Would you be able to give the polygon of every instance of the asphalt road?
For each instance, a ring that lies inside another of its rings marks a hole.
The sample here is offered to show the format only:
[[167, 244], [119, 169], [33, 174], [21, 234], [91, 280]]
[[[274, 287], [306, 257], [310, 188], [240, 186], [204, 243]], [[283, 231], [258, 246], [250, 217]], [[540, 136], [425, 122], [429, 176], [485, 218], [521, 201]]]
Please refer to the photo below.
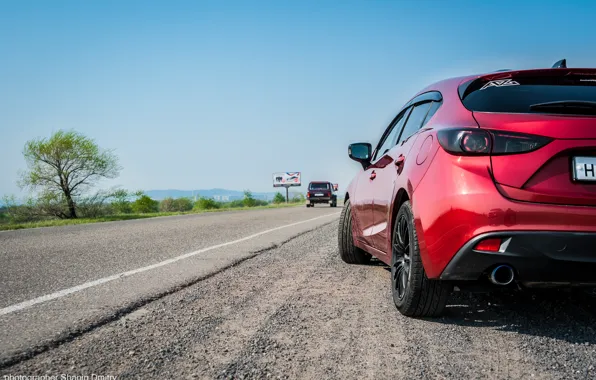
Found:
[[[405, 318], [391, 304], [388, 269], [377, 262], [367, 266], [346, 265], [339, 259], [337, 249], [337, 217], [330, 216], [301, 224], [302, 234], [290, 226], [284, 230], [289, 235], [300, 234], [272, 249], [263, 250], [238, 264], [228, 267], [158, 299], [138, 305], [83, 333], [78, 332], [58, 346], [0, 368], [0, 375], [28, 375], [115, 376], [119, 378], [208, 379], [218, 378], [433, 379], [591, 379], [596, 377], [596, 307], [596, 303], [590, 294], [537, 293], [484, 296], [453, 293], [445, 317], [432, 320]], [[330, 213], [329, 208], [293, 210], [292, 222]], [[211, 223], [191, 218], [179, 224], [194, 224], [185, 233], [196, 234]], [[40, 314], [60, 308], [49, 304], [83, 295], [87, 290], [38, 306]], [[202, 267], [192, 259], [171, 264], [180, 271]], [[152, 271], [134, 289], [143, 289], [162, 277]], [[291, 210], [278, 210], [262, 216], [264, 221], [292, 214]], [[22, 334], [22, 323], [11, 330], [15, 336]], [[85, 294], [84, 300], [92, 307], [95, 299]], [[258, 216], [247, 212], [244, 224]], [[162, 223], [179, 223], [157, 221], [150, 225], [157, 230]], [[269, 233], [251, 239], [255, 244]], [[204, 218], [225, 218], [225, 215], [209, 215]], [[3, 323], [9, 314], [0, 317]], [[12, 322], [25, 322], [19, 318]]]
[[14, 360], [15, 356], [29, 355], [114, 318], [154, 298], [211, 275], [253, 255], [257, 252], [276, 246], [297, 235], [338, 218], [341, 209], [321, 206], [316, 208], [305, 207], [214, 213], [48, 228], [0, 232], [0, 363]]

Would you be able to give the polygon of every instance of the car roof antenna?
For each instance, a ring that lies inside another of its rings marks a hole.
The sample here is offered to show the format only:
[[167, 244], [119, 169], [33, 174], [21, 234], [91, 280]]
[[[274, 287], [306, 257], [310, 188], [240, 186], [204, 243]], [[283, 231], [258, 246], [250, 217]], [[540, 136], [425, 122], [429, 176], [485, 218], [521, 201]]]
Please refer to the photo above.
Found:
[[567, 68], [566, 61], [566, 59], [563, 59], [558, 61], [551, 67], [554, 68]]

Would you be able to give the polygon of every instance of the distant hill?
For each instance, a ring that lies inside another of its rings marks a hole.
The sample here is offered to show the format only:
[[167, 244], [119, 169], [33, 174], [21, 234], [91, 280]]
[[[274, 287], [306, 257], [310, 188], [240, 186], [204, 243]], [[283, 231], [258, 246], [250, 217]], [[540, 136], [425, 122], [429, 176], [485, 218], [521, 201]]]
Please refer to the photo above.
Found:
[[[189, 190], [179, 190], [175, 189], [161, 190], [151, 190], [145, 191], [145, 194], [156, 200], [161, 200], [170, 197], [174, 198], [189, 197], [198, 196], [224, 201], [230, 201], [244, 198], [244, 194], [243, 191], [233, 190], [215, 188], [213, 189]], [[272, 200], [277, 191], [271, 192], [252, 192], [252, 194], [255, 199], [268, 200]], [[302, 192], [290, 190], [289, 194], [291, 198], [294, 194], [301, 194]], [[282, 188], [278, 191], [285, 196], [285, 189]]]

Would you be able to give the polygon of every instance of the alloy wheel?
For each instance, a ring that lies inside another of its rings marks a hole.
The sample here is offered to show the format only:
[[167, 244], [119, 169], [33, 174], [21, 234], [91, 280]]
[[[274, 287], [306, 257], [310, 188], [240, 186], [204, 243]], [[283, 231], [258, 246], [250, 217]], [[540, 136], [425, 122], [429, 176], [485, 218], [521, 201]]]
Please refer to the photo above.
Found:
[[393, 260], [392, 273], [393, 284], [394, 290], [400, 300], [405, 296], [408, 286], [411, 269], [410, 240], [410, 227], [406, 215], [401, 215], [394, 228], [392, 247]]

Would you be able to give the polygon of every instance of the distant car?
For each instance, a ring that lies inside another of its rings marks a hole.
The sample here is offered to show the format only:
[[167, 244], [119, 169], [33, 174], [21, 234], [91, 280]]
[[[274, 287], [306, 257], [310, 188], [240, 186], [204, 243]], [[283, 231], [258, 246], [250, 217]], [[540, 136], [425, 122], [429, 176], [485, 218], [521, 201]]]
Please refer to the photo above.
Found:
[[307, 195], [307, 200], [306, 207], [314, 207], [315, 204], [324, 203], [328, 203], [332, 207], [337, 207], [337, 195], [333, 191], [333, 184], [330, 182], [314, 181], [309, 183]]
[[339, 253], [346, 263], [367, 263], [372, 256], [391, 266], [391, 283], [393, 300], [400, 313], [409, 316], [440, 316], [454, 285], [462, 290], [480, 286], [484, 290], [510, 288], [596, 286], [596, 69], [569, 69], [563, 59], [550, 69], [507, 71], [450, 79], [430, 85], [405, 104], [383, 134], [375, 149], [368, 143], [351, 144], [348, 150], [349, 156], [362, 164], [363, 169], [353, 180], [347, 190], [339, 228]]

